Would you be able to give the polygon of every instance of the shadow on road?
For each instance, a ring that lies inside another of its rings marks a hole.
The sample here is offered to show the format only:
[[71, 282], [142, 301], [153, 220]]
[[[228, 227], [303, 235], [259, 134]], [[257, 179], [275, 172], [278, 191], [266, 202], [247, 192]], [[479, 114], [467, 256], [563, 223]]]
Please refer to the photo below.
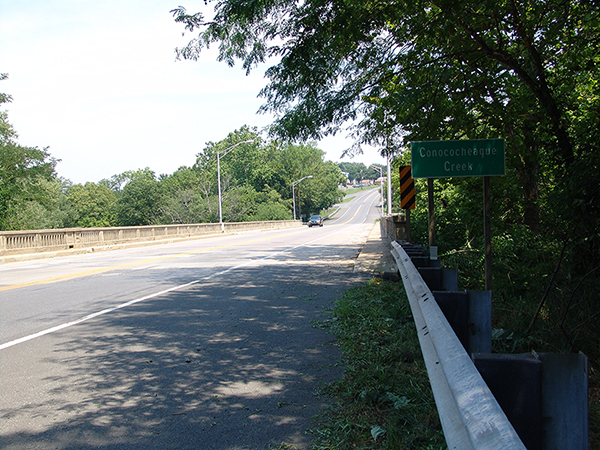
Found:
[[[7, 427], [0, 435], [0, 447], [4, 449], [216, 449], [223, 450], [281, 448], [307, 449], [312, 439], [305, 431], [315, 424], [310, 419], [329, 403], [320, 393], [321, 385], [340, 377], [339, 352], [330, 335], [314, 323], [325, 318], [332, 303], [343, 291], [367, 277], [351, 272], [351, 258], [341, 265], [335, 258], [352, 250], [332, 247], [313, 249], [299, 262], [292, 252], [232, 271], [226, 274], [97, 318], [63, 332], [46, 336], [48, 351], [42, 361], [34, 361], [37, 339], [5, 350], [17, 353], [23, 363], [18, 369], [2, 371], [8, 376], [21, 376], [22, 370], [28, 370], [27, 391], [13, 395], [19, 402], [3, 401], [0, 419]], [[177, 277], [193, 275], [190, 269], [178, 273]], [[51, 392], [49, 396], [38, 398], [39, 391]]]

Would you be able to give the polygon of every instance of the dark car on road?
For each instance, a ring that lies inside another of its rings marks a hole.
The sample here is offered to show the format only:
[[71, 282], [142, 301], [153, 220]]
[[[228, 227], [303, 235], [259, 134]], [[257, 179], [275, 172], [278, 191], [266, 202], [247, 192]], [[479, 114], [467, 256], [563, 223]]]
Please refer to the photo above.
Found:
[[323, 225], [323, 218], [319, 215], [312, 215], [309, 220], [308, 222], [308, 226], [310, 227], [314, 226], [318, 226], [322, 227]]

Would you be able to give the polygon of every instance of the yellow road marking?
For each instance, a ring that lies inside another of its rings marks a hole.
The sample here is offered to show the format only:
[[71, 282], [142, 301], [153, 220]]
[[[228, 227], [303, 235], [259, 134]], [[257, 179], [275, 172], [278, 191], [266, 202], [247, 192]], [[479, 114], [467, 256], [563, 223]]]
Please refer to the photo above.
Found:
[[9, 290], [61, 281], [78, 277], [96, 274], [108, 271], [129, 267], [151, 263], [157, 261], [165, 260], [205, 252], [254, 243], [271, 239], [278, 237], [284, 237], [294, 235], [300, 233], [300, 231], [283, 235], [273, 236], [232, 244], [213, 247], [176, 254], [153, 258], [140, 261], [88, 270], [44, 279], [17, 284], [4, 286], [0, 287], [0, 292]]
[[[140, 261], [124, 264], [88, 270], [44, 279], [17, 284], [4, 286], [0, 286], [0, 292], [26, 287], [51, 283], [84, 276], [91, 275], [113, 270], [140, 265], [146, 264], [158, 261], [180, 257], [194, 254], [216, 250], [231, 247], [239, 246], [281, 237], [291, 236], [305, 230], [304, 227], [302, 230], [278, 236], [267, 237], [244, 242], [213, 247], [160, 257]], [[355, 218], [363, 205], [360, 205], [353, 216], [345, 222], [338, 224], [333, 226], [345, 225]]]

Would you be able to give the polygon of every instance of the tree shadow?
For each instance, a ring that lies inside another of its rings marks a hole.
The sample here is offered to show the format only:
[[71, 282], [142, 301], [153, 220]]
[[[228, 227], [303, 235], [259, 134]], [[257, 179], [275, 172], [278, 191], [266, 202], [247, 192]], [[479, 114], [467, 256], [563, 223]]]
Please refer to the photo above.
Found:
[[[325, 318], [333, 300], [351, 286], [366, 279], [333, 259], [349, 250], [331, 246], [304, 250], [301, 262], [293, 251], [240, 268], [215, 278], [202, 280], [181, 290], [171, 292], [91, 320], [65, 331], [47, 336], [49, 351], [40, 362], [34, 345], [13, 346], [8, 350], [21, 352], [21, 365], [13, 374], [28, 372], [31, 376], [22, 384], [29, 387], [20, 395], [3, 402], [0, 419], [6, 426], [0, 436], [0, 447], [6, 450], [30, 448], [81, 449], [248, 449], [275, 448], [284, 443], [298, 449], [308, 448], [312, 439], [305, 431], [314, 425], [311, 418], [330, 403], [320, 392], [320, 386], [341, 376], [340, 355], [331, 335], [313, 323]], [[163, 281], [167, 284], [189, 282], [192, 269], [170, 272]]]

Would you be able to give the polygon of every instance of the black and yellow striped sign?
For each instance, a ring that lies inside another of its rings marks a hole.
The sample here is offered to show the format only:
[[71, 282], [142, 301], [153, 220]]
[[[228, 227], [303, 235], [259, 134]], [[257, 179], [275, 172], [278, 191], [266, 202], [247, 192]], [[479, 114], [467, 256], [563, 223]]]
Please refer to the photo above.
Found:
[[407, 166], [400, 166], [400, 181], [401, 203], [401, 209], [415, 209], [415, 191], [414, 180], [411, 173], [411, 166], [409, 165]]

